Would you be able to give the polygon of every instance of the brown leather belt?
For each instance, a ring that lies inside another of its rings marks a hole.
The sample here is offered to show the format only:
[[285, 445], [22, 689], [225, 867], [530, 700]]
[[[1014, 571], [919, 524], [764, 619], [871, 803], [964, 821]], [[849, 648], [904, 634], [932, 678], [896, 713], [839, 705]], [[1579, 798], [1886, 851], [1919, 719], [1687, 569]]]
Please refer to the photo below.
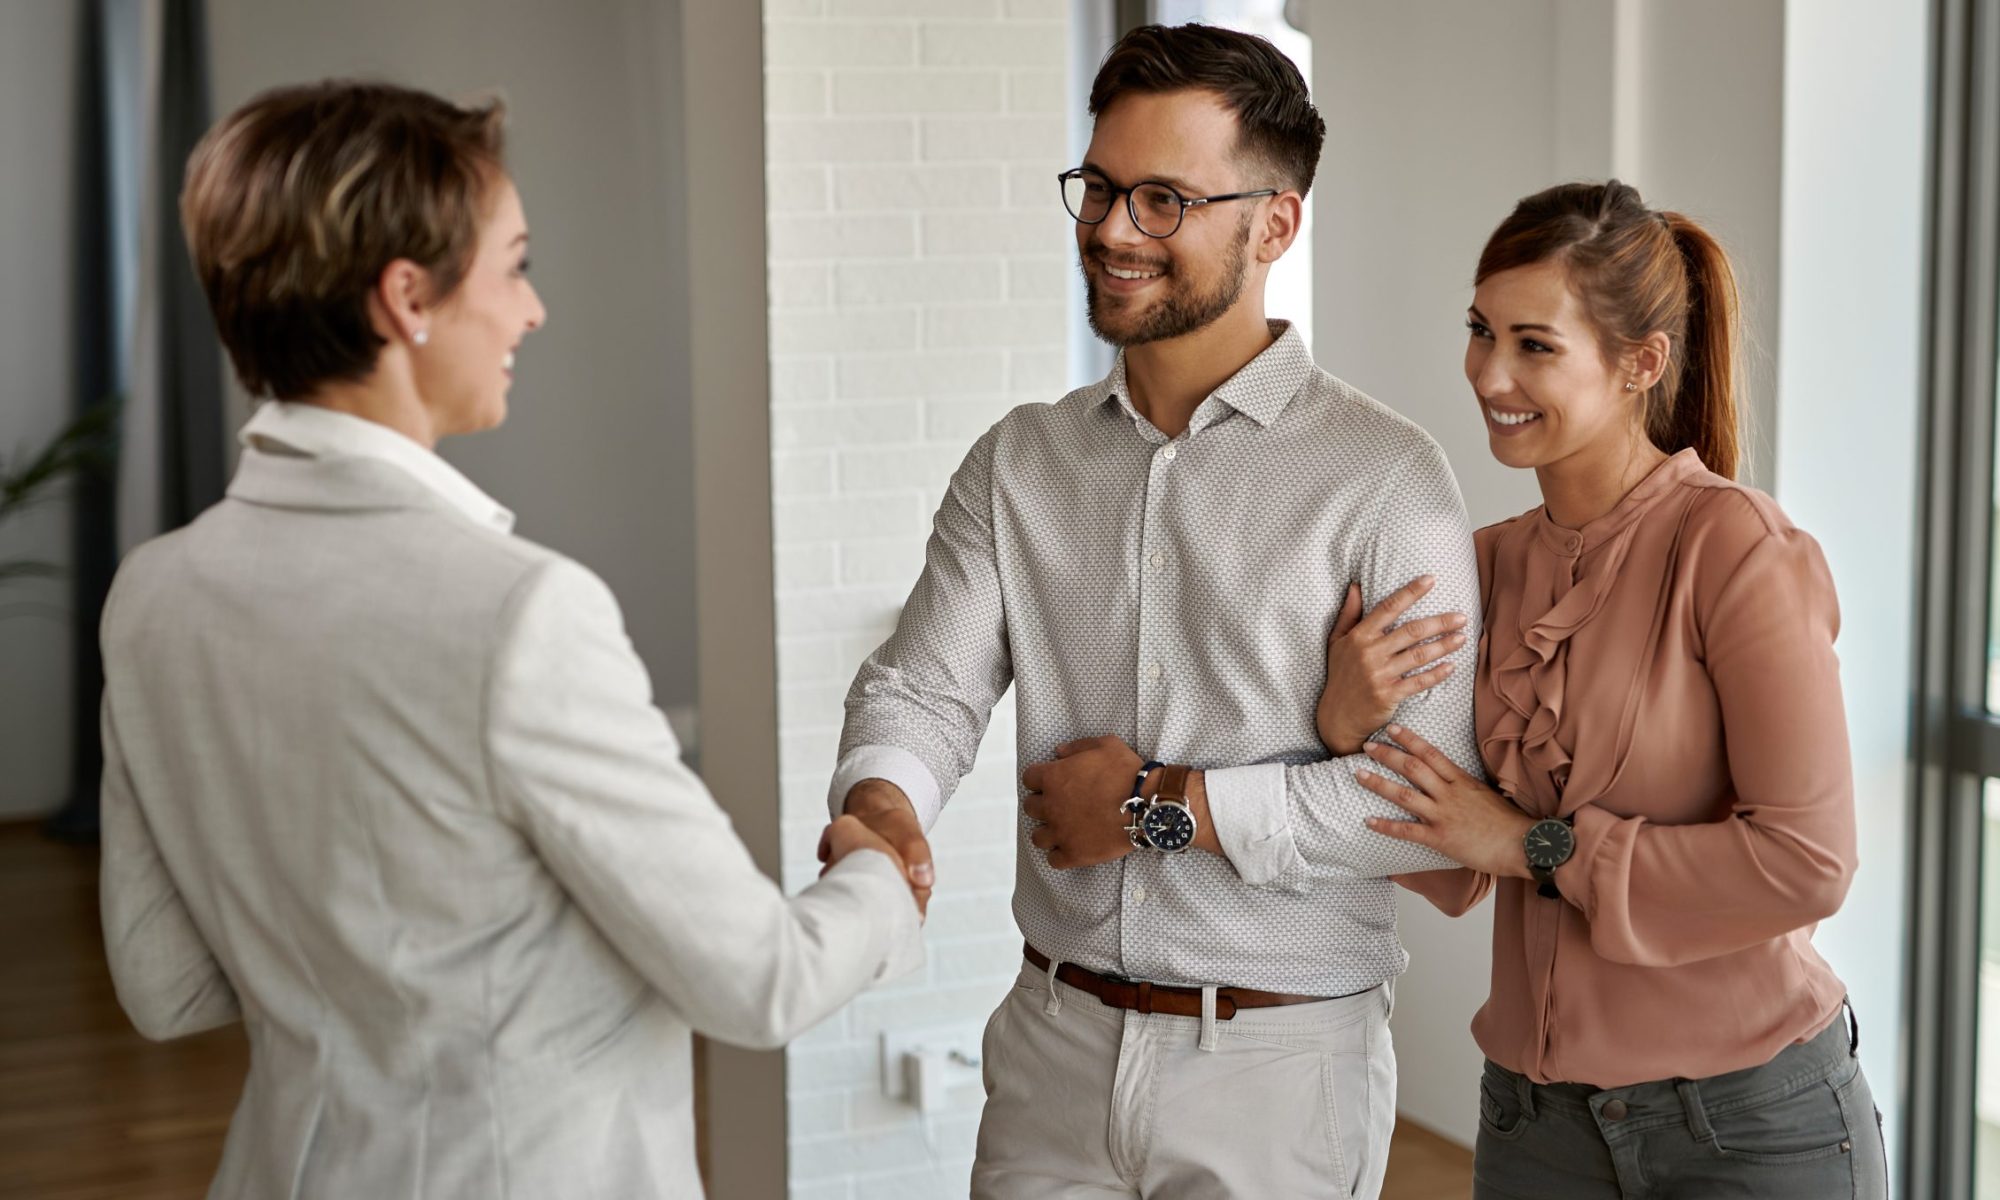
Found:
[[[1066, 961], [1057, 969], [1056, 979], [1093, 996], [1108, 1006], [1151, 1014], [1198, 1017], [1202, 1016], [1202, 989], [1155, 984], [1101, 975]], [[1239, 1009], [1284, 1006], [1319, 1002], [1329, 998], [1269, 992], [1237, 987], [1217, 988], [1216, 1017], [1220, 1020], [1231, 1020]], [[1037, 970], [1047, 971], [1051, 960], [1032, 946], [1024, 943], [1024, 957]]]

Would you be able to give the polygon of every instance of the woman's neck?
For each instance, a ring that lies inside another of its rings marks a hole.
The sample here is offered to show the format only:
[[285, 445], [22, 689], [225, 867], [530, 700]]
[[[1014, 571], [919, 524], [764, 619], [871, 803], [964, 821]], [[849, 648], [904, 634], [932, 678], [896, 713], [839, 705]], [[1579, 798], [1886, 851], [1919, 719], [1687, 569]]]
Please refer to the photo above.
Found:
[[1621, 439], [1598, 450], [1586, 449], [1554, 463], [1535, 468], [1548, 516], [1559, 526], [1576, 530], [1609, 513], [1669, 456], [1641, 433], [1629, 441]]
[[428, 449], [435, 450], [439, 434], [432, 416], [418, 397], [416, 390], [394, 372], [384, 370], [379, 368], [364, 380], [334, 382], [323, 385], [301, 400], [380, 424], [400, 433]]

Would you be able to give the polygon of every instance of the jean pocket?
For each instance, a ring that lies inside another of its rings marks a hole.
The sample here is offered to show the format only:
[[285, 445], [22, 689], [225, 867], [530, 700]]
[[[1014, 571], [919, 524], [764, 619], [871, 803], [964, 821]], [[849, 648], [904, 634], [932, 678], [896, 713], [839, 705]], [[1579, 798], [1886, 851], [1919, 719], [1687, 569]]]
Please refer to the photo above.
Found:
[[1853, 1139], [1846, 1095], [1854, 1077], [1817, 1079], [1783, 1095], [1721, 1112], [1707, 1112], [1716, 1153], [1739, 1162], [1787, 1166], [1852, 1155]]
[[1513, 1080], [1496, 1074], [1490, 1069], [1481, 1074], [1479, 1099], [1481, 1131], [1490, 1136], [1503, 1140], [1512, 1140], [1519, 1137], [1530, 1121], [1520, 1102]]

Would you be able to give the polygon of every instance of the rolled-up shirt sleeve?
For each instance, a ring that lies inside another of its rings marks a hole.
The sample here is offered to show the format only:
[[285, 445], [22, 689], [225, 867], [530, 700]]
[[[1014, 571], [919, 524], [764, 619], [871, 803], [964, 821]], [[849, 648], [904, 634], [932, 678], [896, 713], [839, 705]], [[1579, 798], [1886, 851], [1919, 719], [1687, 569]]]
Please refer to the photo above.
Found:
[[1495, 876], [1461, 867], [1448, 870], [1435, 870], [1394, 876], [1394, 882], [1429, 901], [1435, 908], [1446, 916], [1454, 918], [1462, 916], [1483, 901], [1493, 890]]
[[[1304, 764], [1271, 763], [1208, 769], [1204, 777], [1217, 838], [1240, 877], [1250, 886], [1306, 891], [1315, 877], [1379, 877], [1452, 868], [1458, 865], [1427, 848], [1372, 832], [1366, 818], [1409, 819], [1406, 812], [1361, 785], [1356, 771], [1388, 772], [1363, 753]], [[1419, 576], [1434, 576], [1437, 584], [1405, 616], [1406, 621], [1454, 611], [1468, 617], [1466, 645], [1447, 657], [1456, 668], [1441, 684], [1404, 700], [1392, 718], [1431, 742], [1467, 771], [1484, 775], [1474, 737], [1472, 703], [1480, 602], [1472, 535], [1458, 487], [1441, 452], [1429, 443], [1384, 490], [1357, 579], [1368, 610]]]
[[1801, 530], [1787, 529], [1768, 534], [1752, 548], [1701, 613], [1706, 665], [1720, 705], [1733, 795], [1726, 819], [1672, 827], [1586, 805], [1575, 813], [1576, 852], [1555, 876], [1563, 895], [1589, 918], [1593, 948], [1612, 962], [1667, 967], [1728, 954], [1812, 924], [1838, 910], [1858, 865], [1851, 768], [1838, 664], [1833, 647], [1839, 621], [1834, 585], [1817, 542]]
[[836, 818], [842, 814], [848, 793], [858, 784], [868, 779], [879, 779], [895, 785], [908, 796], [923, 828], [928, 831], [940, 816], [944, 803], [943, 788], [923, 761], [899, 746], [875, 744], [855, 746], [843, 754], [832, 777], [828, 799], [830, 815]]

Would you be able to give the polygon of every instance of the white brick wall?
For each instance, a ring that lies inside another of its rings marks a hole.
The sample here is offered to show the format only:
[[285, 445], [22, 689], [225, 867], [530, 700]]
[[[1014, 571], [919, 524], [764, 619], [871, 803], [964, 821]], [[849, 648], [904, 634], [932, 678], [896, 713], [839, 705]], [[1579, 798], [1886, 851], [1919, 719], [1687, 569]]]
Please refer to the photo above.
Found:
[[[847, 684], [862, 659], [887, 633], [920, 565], [931, 514], [969, 444], [1016, 403], [1054, 401], [1062, 391], [1070, 225], [1061, 212], [1053, 176], [1065, 166], [1067, 24], [1064, 0], [765, 0], [773, 469], [786, 886], [796, 889], [817, 875], [813, 857]], [[983, 1021], [1017, 969], [1019, 939], [1009, 909], [1014, 867], [1011, 697], [1002, 702], [981, 758], [933, 833], [939, 881], [926, 931], [930, 960], [923, 975], [861, 998], [788, 1051], [790, 1166], [793, 1200], [937, 1200], [965, 1195], [980, 1098], [976, 1085], [959, 1090], [950, 1111], [926, 1123], [880, 1094], [878, 1036], [885, 1029]]]

